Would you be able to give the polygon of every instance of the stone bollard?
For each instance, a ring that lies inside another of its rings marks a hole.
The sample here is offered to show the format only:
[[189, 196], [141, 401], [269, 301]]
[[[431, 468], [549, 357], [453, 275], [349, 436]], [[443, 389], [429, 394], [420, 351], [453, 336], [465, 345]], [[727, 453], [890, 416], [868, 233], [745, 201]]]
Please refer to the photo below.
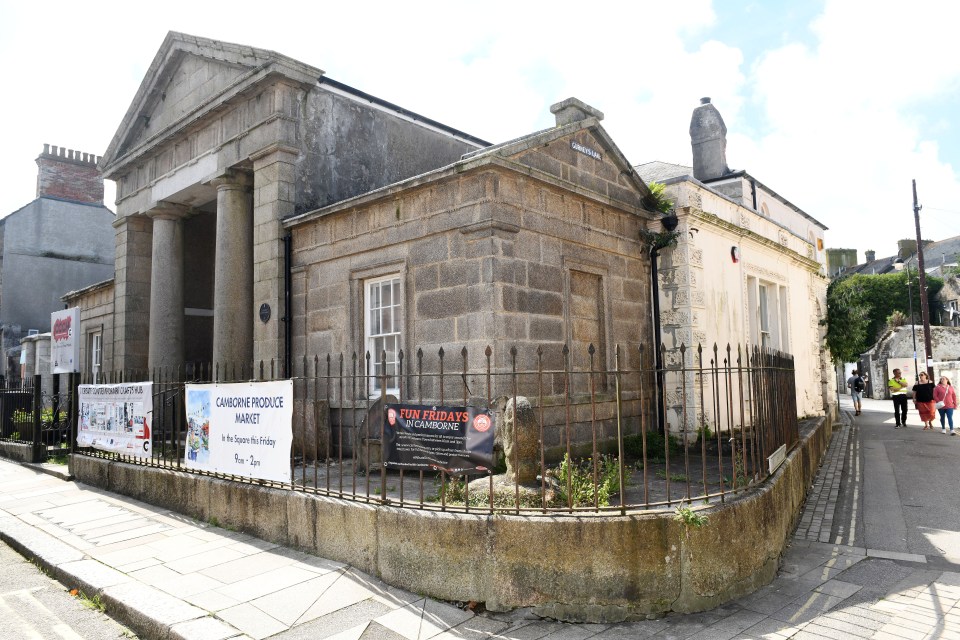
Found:
[[530, 485], [535, 483], [540, 472], [540, 429], [535, 411], [526, 397], [517, 396], [515, 409], [513, 397], [507, 401], [503, 419], [502, 441], [506, 465], [506, 479], [521, 485]]

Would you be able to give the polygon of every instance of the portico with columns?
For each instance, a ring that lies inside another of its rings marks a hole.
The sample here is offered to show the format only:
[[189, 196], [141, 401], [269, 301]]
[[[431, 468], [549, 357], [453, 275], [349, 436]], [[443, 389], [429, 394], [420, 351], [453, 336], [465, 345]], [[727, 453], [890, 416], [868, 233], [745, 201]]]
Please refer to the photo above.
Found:
[[100, 164], [103, 176], [117, 183], [116, 262], [112, 362], [104, 363], [104, 370], [143, 371], [152, 368], [174, 369], [193, 363], [213, 364], [227, 370], [248, 370], [257, 362], [283, 362], [286, 326], [283, 219], [447, 164], [486, 143], [326, 78], [321, 70], [274, 52], [171, 32], [165, 39]]

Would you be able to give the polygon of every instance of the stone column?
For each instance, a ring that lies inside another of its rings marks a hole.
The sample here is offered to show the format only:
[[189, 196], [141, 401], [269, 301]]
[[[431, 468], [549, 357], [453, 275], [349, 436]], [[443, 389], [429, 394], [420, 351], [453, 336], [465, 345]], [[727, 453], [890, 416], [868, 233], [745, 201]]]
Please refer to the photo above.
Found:
[[147, 366], [148, 358], [149, 310], [150, 299], [152, 236], [152, 221], [147, 216], [139, 215], [120, 216], [113, 224], [116, 230], [114, 338], [113, 369], [119, 371], [144, 370]]
[[281, 363], [283, 356], [284, 326], [281, 319], [284, 315], [283, 237], [285, 233], [281, 221], [295, 212], [296, 166], [299, 151], [294, 147], [278, 144], [251, 155], [254, 165], [254, 183], [256, 205], [254, 209], [255, 235], [255, 262], [254, 303], [258, 310], [262, 303], [270, 304], [271, 310], [270, 319], [265, 323], [257, 320], [255, 324], [255, 358], [268, 364], [272, 358]]
[[46, 333], [38, 335], [36, 343], [34, 375], [40, 374], [41, 378], [41, 387], [44, 394], [51, 395], [53, 391], [53, 375], [51, 371], [50, 361], [51, 357], [51, 333]]
[[233, 169], [210, 182], [217, 188], [217, 205], [214, 304], [213, 361], [224, 371], [249, 367], [253, 360], [253, 283], [254, 279], [252, 202], [250, 190], [250, 175]]
[[153, 220], [150, 301], [148, 364], [150, 368], [161, 367], [171, 371], [183, 364], [184, 292], [183, 220], [188, 214], [188, 208], [182, 205], [162, 202], [147, 213]]
[[33, 377], [36, 373], [36, 345], [37, 339], [33, 337], [22, 339], [21, 344], [25, 354], [24, 360], [25, 364], [22, 382], [28, 385], [32, 384]]

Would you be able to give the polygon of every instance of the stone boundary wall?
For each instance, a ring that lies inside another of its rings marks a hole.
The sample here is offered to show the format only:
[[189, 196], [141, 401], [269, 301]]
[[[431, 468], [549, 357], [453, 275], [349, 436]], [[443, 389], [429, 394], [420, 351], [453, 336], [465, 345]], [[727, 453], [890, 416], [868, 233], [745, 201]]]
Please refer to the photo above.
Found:
[[492, 611], [531, 606], [538, 615], [569, 621], [614, 622], [668, 613], [708, 610], [757, 589], [774, 578], [780, 558], [831, 437], [832, 420], [827, 416], [805, 435], [777, 472], [756, 491], [704, 509], [709, 525], [688, 531], [667, 512], [620, 516], [522, 516], [451, 513], [378, 506], [86, 456], [71, 455], [70, 470], [78, 481], [207, 521], [213, 520], [263, 539], [348, 564], [398, 587], [447, 601], [481, 601]]
[[42, 461], [45, 457], [45, 452], [40, 448], [35, 447], [31, 444], [27, 444], [9, 441], [0, 441], [0, 457], [20, 462], [33, 463]]

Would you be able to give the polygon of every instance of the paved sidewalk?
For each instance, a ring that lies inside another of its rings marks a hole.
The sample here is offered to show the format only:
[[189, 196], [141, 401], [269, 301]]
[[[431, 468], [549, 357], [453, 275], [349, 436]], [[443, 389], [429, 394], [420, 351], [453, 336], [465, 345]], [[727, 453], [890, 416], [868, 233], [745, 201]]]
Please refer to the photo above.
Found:
[[[897, 431], [895, 441], [886, 428], [886, 403], [866, 401], [864, 415], [853, 418], [848, 409], [834, 436], [776, 580], [747, 597], [708, 612], [619, 625], [567, 624], [538, 619], [525, 609], [503, 614], [479, 613], [398, 590], [342, 564], [298, 552], [48, 474], [0, 459], [0, 536], [23, 554], [35, 558], [67, 587], [102, 596], [108, 613], [146, 637], [216, 640], [231, 638], [443, 639], [564, 640], [642, 638], [715, 640], [803, 638], [960, 638], [960, 568], [949, 549], [930, 554], [921, 541], [902, 541], [872, 549], [870, 540], [883, 540], [882, 517], [868, 511], [874, 503], [886, 509], [912, 490], [888, 467], [876, 447], [890, 445], [891, 455], [909, 454], [913, 445], [937, 448], [936, 464], [954, 467], [960, 438], [943, 438], [909, 429]], [[933, 539], [948, 539], [960, 529], [960, 521], [942, 524]], [[929, 468], [932, 456], [915, 463]], [[913, 523], [913, 516], [901, 515], [900, 521]], [[952, 502], [942, 508], [951, 516]]]

